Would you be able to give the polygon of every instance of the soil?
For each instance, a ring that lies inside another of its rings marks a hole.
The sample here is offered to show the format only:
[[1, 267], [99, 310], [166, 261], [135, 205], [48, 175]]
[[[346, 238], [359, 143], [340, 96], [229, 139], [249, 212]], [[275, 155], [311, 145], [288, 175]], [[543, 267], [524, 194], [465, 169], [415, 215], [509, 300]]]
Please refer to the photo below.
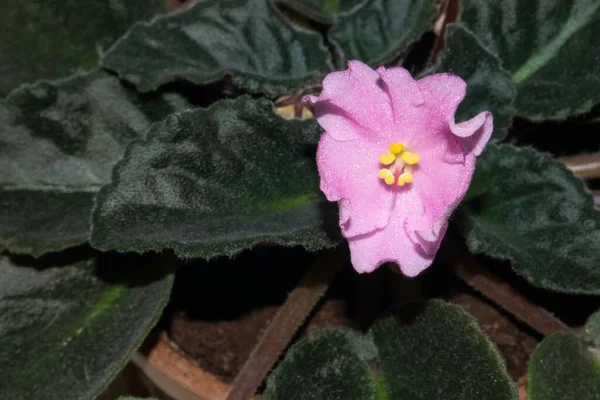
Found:
[[[169, 307], [165, 326], [171, 340], [185, 353], [203, 368], [227, 382], [232, 382], [278, 309], [315, 257], [297, 249], [261, 248], [241, 255], [235, 259], [224, 259], [209, 263], [198, 263], [181, 269], [176, 277], [174, 296]], [[390, 302], [400, 303], [425, 297], [442, 296], [462, 306], [478, 320], [483, 331], [491, 338], [506, 361], [508, 372], [515, 381], [525, 375], [530, 355], [540, 337], [462, 283], [456, 282], [447, 269], [439, 268], [416, 279], [408, 280], [383, 268], [375, 274], [360, 276], [349, 268], [342, 271], [333, 283], [326, 297], [309, 318], [296, 337], [300, 338], [317, 329], [330, 329], [345, 327], [365, 330], [375, 318]], [[355, 307], [357, 296], [361, 298], [361, 310]], [[452, 293], [441, 293], [440, 288], [446, 291], [450, 283]]]

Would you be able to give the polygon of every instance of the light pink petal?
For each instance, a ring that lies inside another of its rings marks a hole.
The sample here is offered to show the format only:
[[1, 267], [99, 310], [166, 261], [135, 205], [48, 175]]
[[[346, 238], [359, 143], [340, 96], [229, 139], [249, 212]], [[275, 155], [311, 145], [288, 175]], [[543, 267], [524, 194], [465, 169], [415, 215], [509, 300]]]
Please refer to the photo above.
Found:
[[[454, 123], [454, 116], [457, 108], [464, 98], [466, 93], [466, 83], [459, 77], [452, 74], [445, 73], [431, 75], [416, 82], [426, 99], [431, 121], [431, 129], [430, 134], [446, 133], [455, 136], [464, 154], [473, 153], [477, 155], [481, 154], [485, 145], [491, 137], [493, 129], [493, 119], [490, 112], [482, 112], [470, 120], [458, 124]], [[450, 153], [449, 161], [456, 154]], [[462, 161], [462, 157], [458, 157], [458, 161]]]
[[353, 238], [348, 240], [351, 251], [351, 260], [354, 267], [359, 273], [371, 272], [383, 263], [388, 262], [394, 262], [398, 264], [404, 275], [414, 277], [430, 266], [436, 253], [425, 252], [420, 243], [416, 243], [411, 240], [407, 232], [407, 216], [421, 213], [420, 201], [416, 192], [410, 189], [397, 195], [394, 210], [387, 226], [383, 229], [364, 235]]
[[422, 114], [424, 110], [417, 108], [425, 103], [425, 99], [417, 83], [406, 69], [399, 67], [395, 67], [388, 69], [381, 67], [376, 69], [383, 82], [383, 86], [389, 95], [392, 106], [394, 121], [398, 124], [413, 124], [412, 118]]
[[394, 196], [393, 186], [388, 186], [378, 178], [379, 164], [379, 154], [377, 148], [367, 142], [360, 139], [346, 142], [338, 142], [326, 132], [321, 138], [317, 153], [317, 161], [321, 182], [320, 186], [329, 201], [339, 201], [340, 213], [340, 224], [344, 236], [351, 237], [383, 228], [388, 224]]
[[469, 186], [475, 166], [475, 158], [474, 154], [467, 154], [463, 163], [450, 163], [440, 160], [433, 160], [422, 157], [417, 170], [413, 173], [414, 179], [411, 184], [413, 189], [418, 193], [424, 213], [420, 215], [408, 215], [407, 220], [407, 233], [413, 242], [420, 245], [427, 254], [435, 254], [444, 235], [448, 219], [465, 194]]
[[320, 96], [308, 96], [303, 100], [313, 103], [315, 107], [315, 115], [320, 125], [334, 138], [339, 141], [353, 140], [359, 137], [375, 137], [383, 130], [390, 126], [392, 120], [391, 109], [388, 96], [382, 88], [379, 74], [368, 66], [358, 61], [348, 61], [349, 69], [329, 74], [323, 81], [323, 89]]

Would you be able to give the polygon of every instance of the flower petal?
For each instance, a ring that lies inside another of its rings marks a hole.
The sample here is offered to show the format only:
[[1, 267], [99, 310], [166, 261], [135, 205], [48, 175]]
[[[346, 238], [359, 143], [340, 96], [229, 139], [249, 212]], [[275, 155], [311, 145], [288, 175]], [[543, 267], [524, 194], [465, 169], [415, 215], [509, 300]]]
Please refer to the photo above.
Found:
[[394, 196], [393, 187], [387, 186], [378, 178], [379, 164], [377, 148], [362, 139], [345, 142], [336, 141], [326, 132], [321, 138], [317, 153], [317, 162], [321, 180], [320, 186], [329, 201], [338, 201], [340, 209], [340, 223], [344, 236], [351, 237], [367, 233], [385, 227], [388, 223]]
[[464, 153], [473, 153], [477, 155], [481, 154], [485, 145], [491, 137], [493, 129], [493, 119], [490, 112], [482, 112], [470, 120], [458, 124], [454, 123], [454, 116], [457, 108], [464, 98], [466, 93], [466, 83], [458, 76], [447, 73], [431, 75], [420, 80], [417, 83], [427, 101], [432, 122], [432, 131], [445, 130], [448, 125], [450, 132], [458, 138], [458, 142], [462, 148]]
[[420, 245], [425, 253], [431, 255], [435, 254], [444, 235], [448, 219], [450, 215], [460, 202], [468, 189], [475, 167], [475, 157], [473, 153], [465, 155], [464, 163], [447, 163], [443, 161], [435, 162], [424, 157], [425, 161], [420, 163], [413, 182], [413, 188], [418, 194], [423, 211], [421, 215], [412, 214], [407, 216], [406, 230], [413, 243]]
[[339, 141], [353, 140], [359, 137], [376, 137], [378, 133], [390, 125], [392, 121], [392, 115], [388, 96], [382, 88], [379, 74], [368, 66], [358, 61], [348, 61], [349, 69], [329, 74], [323, 81], [323, 89], [320, 96], [306, 96], [304, 101], [312, 102], [315, 106], [315, 115], [320, 125], [334, 138]]
[[424, 251], [420, 244], [412, 241], [409, 236], [406, 229], [406, 215], [420, 214], [420, 201], [415, 191], [409, 190], [397, 196], [394, 210], [387, 226], [383, 229], [372, 232], [368, 234], [356, 237], [348, 240], [351, 251], [351, 260], [354, 267], [359, 273], [371, 272], [384, 262], [396, 262], [404, 274], [409, 277], [414, 277], [430, 266], [433, 261], [435, 253], [431, 254]]
[[396, 123], [405, 124], [412, 124], [411, 118], [417, 117], [419, 114], [423, 114], [423, 110], [415, 108], [425, 103], [425, 99], [417, 83], [406, 69], [399, 67], [394, 67], [387, 69], [381, 67], [376, 70], [381, 77], [391, 102], [392, 106], [393, 116]]

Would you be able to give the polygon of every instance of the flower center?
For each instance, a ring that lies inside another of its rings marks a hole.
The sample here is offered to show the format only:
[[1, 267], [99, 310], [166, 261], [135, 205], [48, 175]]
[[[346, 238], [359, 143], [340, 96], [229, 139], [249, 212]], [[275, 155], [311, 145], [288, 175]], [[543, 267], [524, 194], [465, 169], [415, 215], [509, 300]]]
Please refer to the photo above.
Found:
[[390, 145], [390, 152], [380, 156], [380, 162], [388, 168], [382, 168], [379, 172], [379, 177], [384, 180], [386, 184], [391, 185], [396, 182], [398, 186], [402, 186], [413, 181], [413, 174], [414, 166], [418, 163], [420, 159], [418, 155], [407, 150], [405, 148], [404, 144], [393, 142]]

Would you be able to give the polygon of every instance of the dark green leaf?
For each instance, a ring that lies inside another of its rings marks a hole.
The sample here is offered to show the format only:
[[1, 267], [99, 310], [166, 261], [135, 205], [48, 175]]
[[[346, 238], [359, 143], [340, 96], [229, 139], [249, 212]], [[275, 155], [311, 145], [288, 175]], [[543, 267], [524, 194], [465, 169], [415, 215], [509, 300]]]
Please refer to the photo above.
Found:
[[116, 400], [155, 400], [152, 398], [148, 398], [130, 397], [120, 397]]
[[600, 294], [600, 213], [594, 210], [591, 196], [582, 181], [577, 178], [560, 163], [552, 159], [549, 155], [540, 153], [530, 148], [518, 148], [508, 145], [488, 145], [482, 156], [478, 158], [474, 177], [462, 210], [462, 227], [469, 246], [472, 251], [511, 261], [514, 270], [536, 286], [560, 292], [582, 294]]
[[528, 377], [527, 400], [600, 400], [600, 360], [586, 346], [578, 337], [567, 333], [556, 333], [546, 338], [535, 350], [531, 358], [528, 370]]
[[[274, 113], [270, 102], [243, 97], [235, 100], [218, 102], [209, 108], [176, 114], [153, 126], [145, 140], [134, 143], [116, 168], [112, 183], [99, 192], [93, 218], [92, 244], [98, 248], [140, 252], [172, 248], [181, 256], [210, 258], [220, 255], [232, 255], [259, 242], [267, 241], [288, 245], [302, 245], [312, 250], [337, 243], [337, 207], [325, 201], [320, 191], [315, 159], [316, 146], [321, 130], [315, 121], [285, 120]], [[331, 238], [324, 230], [324, 226], [336, 227]]]
[[95, 193], [82, 191], [69, 192], [30, 190], [0, 190], [0, 246], [16, 253], [39, 255], [46, 253], [63, 249], [80, 244], [88, 240], [90, 229], [90, 219]]
[[489, 400], [517, 400], [516, 388], [507, 373], [503, 362], [494, 349], [493, 345], [481, 331], [474, 318], [457, 306], [438, 301], [432, 301], [426, 304], [408, 306], [380, 318], [366, 335], [347, 330], [326, 331], [315, 334], [294, 346], [270, 377], [263, 398], [267, 400], [286, 399], [310, 399], [439, 400], [442, 392], [444, 400], [482, 399]]
[[147, 19], [165, 10], [164, 0], [97, 0], [83, 3], [76, 0], [2, 0], [3, 20], [0, 31], [0, 98], [22, 83], [35, 81], [39, 79], [54, 79], [70, 75], [80, 68], [90, 69], [96, 66], [100, 54], [127, 30], [135, 21]]
[[373, 0], [364, 2], [363, 6], [348, 14], [339, 15], [338, 21], [330, 33], [331, 38], [339, 47], [342, 53], [340, 69], [350, 59], [360, 60], [373, 66], [377, 66], [392, 61], [405, 52], [410, 44], [417, 41], [428, 30], [432, 28], [435, 12], [434, 2], [430, 0], [408, 0], [404, 1], [392, 0]]
[[589, 343], [595, 347], [600, 350], [600, 310], [591, 315], [586, 323], [584, 333], [584, 339]]
[[518, 89], [516, 104], [518, 114], [535, 120], [550, 119], [563, 119], [571, 115], [589, 111], [594, 104], [600, 102], [600, 64], [596, 56], [600, 51], [600, 3], [596, 0], [541, 0], [537, 1], [523, 0], [488, 1], [466, 0], [461, 2], [462, 11], [460, 21], [477, 36], [490, 51], [501, 59], [505, 68], [510, 71]]
[[287, 399], [304, 400], [314, 399], [331, 400], [335, 399], [354, 400], [377, 400], [387, 398], [377, 396], [375, 384], [379, 378], [375, 374], [370, 368], [368, 362], [376, 357], [376, 350], [371, 341], [350, 330], [339, 329], [334, 331], [324, 331], [313, 334], [306, 340], [296, 345], [289, 350], [284, 360], [270, 376], [266, 392], [261, 396], [265, 400]]
[[281, 0], [280, 2], [317, 21], [328, 24], [333, 24], [341, 13], [348, 13], [353, 11], [357, 7], [369, 0]]
[[276, 95], [290, 91], [300, 85], [319, 82], [323, 75], [331, 71], [330, 57], [320, 37], [316, 33], [291, 25], [269, 0], [208, 0], [198, 2], [184, 12], [158, 17], [150, 23], [138, 24], [109, 50], [102, 60], [102, 65], [117, 72], [124, 79], [135, 84], [140, 91], [150, 91], [165, 83], [181, 78], [200, 84], [217, 81], [229, 74], [233, 75], [235, 83], [252, 91]]
[[105, 72], [97, 71], [92, 73], [54, 82], [41, 82], [23, 87], [13, 92], [0, 106], [0, 245], [14, 252], [38, 255], [50, 251], [60, 250], [86, 241], [89, 237], [89, 218], [94, 194], [100, 187], [109, 182], [112, 167], [122, 156], [126, 145], [146, 131], [153, 122], [187, 106], [186, 101], [178, 95], [170, 94], [140, 97], [132, 90], [122, 86], [116, 78]]
[[456, 117], [457, 121], [462, 121], [472, 118], [480, 112], [486, 110], [492, 112], [494, 119], [494, 130], [493, 137], [498, 140], [504, 139], [512, 122], [515, 111], [513, 104], [516, 96], [515, 86], [509, 74], [501, 67], [498, 59], [483, 48], [475, 36], [460, 25], [452, 24], [447, 27], [446, 45], [435, 68], [437, 72], [449, 72], [458, 75], [467, 82], [467, 96], [459, 107]]
[[172, 282], [171, 277], [163, 275], [160, 279], [151, 282], [148, 275], [149, 267], [143, 268], [145, 278], [124, 275], [118, 278], [110, 274], [117, 270], [121, 272], [127, 270], [127, 265], [118, 265], [120, 260], [98, 257], [65, 265], [48, 266], [39, 264], [25, 265], [4, 257], [0, 259], [0, 358], [2, 362], [2, 379], [0, 383], [0, 398], [18, 400], [41, 399], [47, 400], [92, 399], [100, 393], [124, 365], [155, 323], [168, 299]]

